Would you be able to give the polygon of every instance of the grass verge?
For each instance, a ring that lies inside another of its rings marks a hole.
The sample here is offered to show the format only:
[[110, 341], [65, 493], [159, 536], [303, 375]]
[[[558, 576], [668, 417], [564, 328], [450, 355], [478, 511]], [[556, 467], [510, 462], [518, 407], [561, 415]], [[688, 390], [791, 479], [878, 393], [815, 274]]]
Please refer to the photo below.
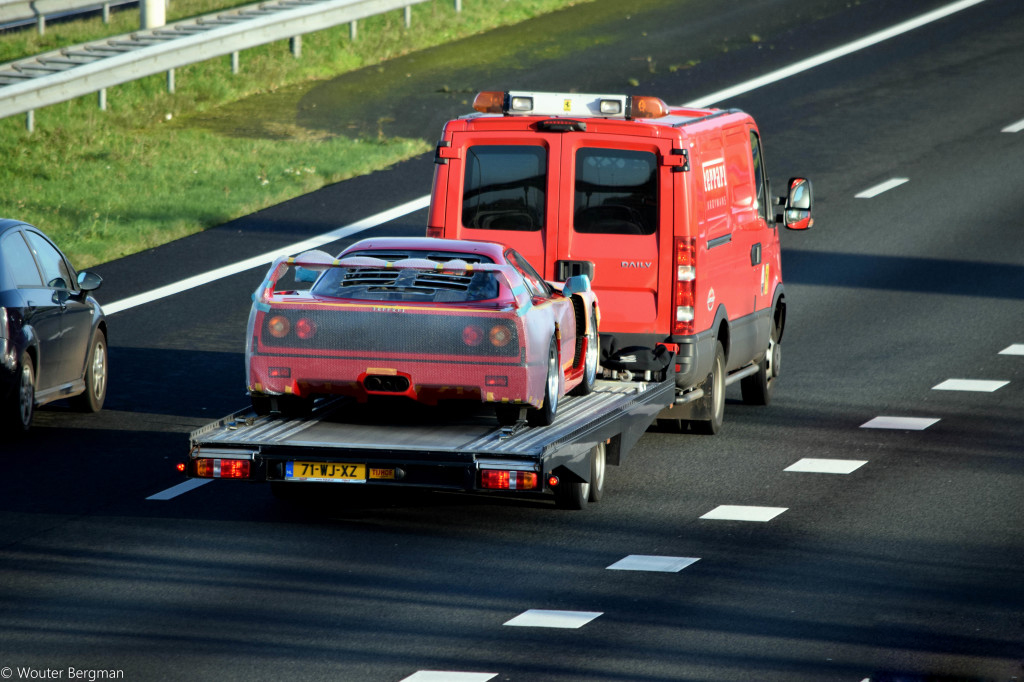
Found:
[[[429, 141], [406, 139], [353, 139], [295, 128], [276, 132], [271, 139], [240, 138], [188, 127], [188, 114], [208, 111], [226, 103], [288, 85], [325, 78], [500, 26], [519, 22], [577, 3], [572, 0], [464, 0], [462, 13], [455, 13], [452, 0], [436, 0], [413, 7], [413, 28], [406, 29], [401, 11], [361, 21], [357, 42], [349, 41], [348, 25], [303, 36], [303, 58], [294, 59], [283, 41], [242, 53], [243, 73], [232, 77], [225, 57], [176, 70], [177, 94], [167, 95], [162, 74], [108, 89], [108, 111], [99, 111], [93, 95], [37, 111], [35, 133], [27, 133], [22, 116], [0, 120], [0, 215], [25, 220], [43, 229], [64, 249], [79, 269], [171, 241], [349, 177], [380, 169], [429, 150]], [[177, 123], [166, 125], [169, 116]]]

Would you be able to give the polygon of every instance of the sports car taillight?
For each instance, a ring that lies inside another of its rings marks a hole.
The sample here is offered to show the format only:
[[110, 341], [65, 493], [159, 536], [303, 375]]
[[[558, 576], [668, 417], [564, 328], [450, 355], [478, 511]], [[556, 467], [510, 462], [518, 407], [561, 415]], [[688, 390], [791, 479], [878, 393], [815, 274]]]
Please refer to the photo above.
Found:
[[316, 334], [317, 326], [315, 322], [308, 318], [299, 318], [295, 324], [295, 333], [300, 339], [307, 340], [312, 338]]
[[489, 339], [492, 346], [499, 347], [504, 347], [511, 341], [513, 336], [508, 326], [504, 324], [497, 324], [492, 326], [489, 333]]
[[484, 338], [484, 332], [481, 326], [474, 324], [467, 324], [462, 331], [462, 339], [465, 344], [472, 347], [480, 346]]
[[272, 337], [279, 338], [283, 338], [289, 333], [291, 324], [287, 317], [280, 315], [276, 315], [268, 319], [267, 324], [267, 330]]
[[691, 238], [676, 238], [675, 243], [675, 267], [676, 275], [673, 285], [674, 313], [672, 331], [673, 335], [688, 335], [694, 333], [694, 308], [696, 271], [695, 266], [695, 240]]

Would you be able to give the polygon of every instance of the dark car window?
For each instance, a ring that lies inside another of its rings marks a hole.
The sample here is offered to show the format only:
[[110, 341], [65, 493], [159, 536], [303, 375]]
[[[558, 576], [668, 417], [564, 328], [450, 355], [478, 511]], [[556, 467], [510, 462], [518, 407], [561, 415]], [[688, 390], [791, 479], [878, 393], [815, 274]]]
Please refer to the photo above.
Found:
[[620, 234], [649, 235], [655, 233], [657, 226], [657, 158], [653, 152], [610, 149], [582, 148], [577, 151], [573, 225], [576, 232], [595, 234]]
[[67, 263], [57, 249], [39, 234], [27, 231], [26, 235], [37, 259], [47, 286], [62, 289], [75, 289], [75, 279], [68, 267]]
[[4, 268], [17, 287], [41, 287], [43, 282], [32, 255], [21, 233], [17, 231], [6, 236], [0, 244]]

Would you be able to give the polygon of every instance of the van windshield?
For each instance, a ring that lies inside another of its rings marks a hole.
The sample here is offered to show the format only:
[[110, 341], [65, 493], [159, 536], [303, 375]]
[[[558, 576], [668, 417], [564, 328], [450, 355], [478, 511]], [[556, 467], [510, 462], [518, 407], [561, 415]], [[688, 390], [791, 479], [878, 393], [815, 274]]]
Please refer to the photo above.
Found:
[[537, 231], [542, 228], [545, 204], [546, 164], [546, 148], [533, 145], [476, 145], [468, 148], [466, 157], [462, 217], [463, 227], [475, 229]]

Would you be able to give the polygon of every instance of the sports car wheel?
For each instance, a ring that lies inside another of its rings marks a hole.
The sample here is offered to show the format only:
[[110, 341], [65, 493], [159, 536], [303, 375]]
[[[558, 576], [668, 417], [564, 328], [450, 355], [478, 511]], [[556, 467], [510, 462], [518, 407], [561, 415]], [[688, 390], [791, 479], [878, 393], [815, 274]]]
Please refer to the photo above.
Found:
[[592, 393], [596, 382], [599, 360], [600, 348], [597, 324], [596, 314], [591, 310], [590, 328], [586, 337], [586, 349], [585, 353], [583, 379], [581, 383], [572, 391], [573, 395], [586, 395]]
[[84, 379], [85, 383], [85, 391], [81, 394], [72, 398], [70, 402], [74, 408], [84, 412], [96, 412], [102, 409], [105, 400], [108, 378], [108, 371], [106, 337], [102, 331], [97, 330], [96, 334], [91, 343], [86, 360]]
[[553, 336], [549, 345], [547, 371], [545, 386], [545, 395], [542, 407], [538, 409], [532, 409], [528, 411], [528, 423], [533, 426], [543, 426], [550, 425], [554, 420], [557, 410], [559, 395], [559, 378], [560, 371], [556, 341]]
[[725, 391], [725, 359], [723, 345], [718, 340], [711, 373], [704, 382], [703, 387], [708, 409], [708, 419], [691, 421], [694, 432], [710, 435], [717, 434], [721, 429], [724, 419]]
[[34, 412], [34, 401], [35, 383], [34, 363], [28, 353], [23, 353], [18, 366], [18, 381], [15, 392], [5, 410], [5, 421], [9, 422], [15, 429], [15, 433], [26, 433], [30, 428]]

